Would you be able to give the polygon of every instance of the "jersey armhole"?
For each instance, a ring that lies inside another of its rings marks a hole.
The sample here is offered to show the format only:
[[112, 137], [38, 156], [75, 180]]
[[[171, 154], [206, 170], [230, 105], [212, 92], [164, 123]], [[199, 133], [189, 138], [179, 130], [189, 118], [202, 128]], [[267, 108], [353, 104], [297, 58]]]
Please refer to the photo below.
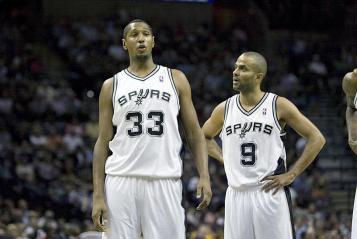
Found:
[[172, 69], [167, 67], [168, 74], [170, 81], [171, 84], [175, 93], [177, 101], [178, 107], [180, 110], [180, 103], [177, 89], [173, 79], [172, 70]]
[[277, 113], [277, 101], [278, 95], [274, 95], [273, 97], [272, 104], [273, 115], [274, 121], [281, 134], [283, 134], [282, 129], [279, 123]]
[[115, 101], [117, 88], [118, 82], [117, 78], [117, 74], [116, 73], [113, 77], [113, 85], [112, 96], [112, 100], [113, 112], [114, 114], [115, 106]]
[[230, 111], [228, 111], [231, 98], [227, 99], [227, 100], [225, 104], [224, 115], [224, 120], [223, 124], [220, 134], [221, 136], [222, 134], [226, 124], [226, 120], [228, 116], [228, 112]]

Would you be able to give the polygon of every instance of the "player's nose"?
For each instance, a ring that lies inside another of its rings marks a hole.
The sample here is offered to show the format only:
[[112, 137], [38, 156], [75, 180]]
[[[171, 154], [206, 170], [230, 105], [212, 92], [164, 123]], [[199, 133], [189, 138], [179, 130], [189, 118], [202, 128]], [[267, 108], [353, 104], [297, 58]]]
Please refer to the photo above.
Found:
[[137, 40], [139, 40], [137, 41], [141, 43], [144, 42], [144, 38], [143, 34], [140, 33], [138, 36]]
[[237, 69], [236, 68], [233, 72], [233, 76], [237, 77], [238, 75], [239, 77], [239, 73]]

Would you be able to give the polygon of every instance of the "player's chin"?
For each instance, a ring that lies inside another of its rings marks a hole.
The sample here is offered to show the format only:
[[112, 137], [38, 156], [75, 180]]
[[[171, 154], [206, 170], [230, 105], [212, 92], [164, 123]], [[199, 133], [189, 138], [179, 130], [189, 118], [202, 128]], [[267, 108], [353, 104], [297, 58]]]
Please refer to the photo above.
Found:
[[235, 91], [239, 91], [239, 86], [237, 85], [233, 85], [233, 90]]
[[139, 52], [136, 54], [136, 58], [140, 59], [144, 59], [148, 58], [151, 54], [150, 52]]

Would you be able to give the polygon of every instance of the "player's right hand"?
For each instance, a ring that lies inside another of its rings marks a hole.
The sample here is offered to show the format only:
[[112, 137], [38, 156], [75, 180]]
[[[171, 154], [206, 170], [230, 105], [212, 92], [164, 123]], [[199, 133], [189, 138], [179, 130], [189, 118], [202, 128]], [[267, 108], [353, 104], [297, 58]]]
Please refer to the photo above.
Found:
[[107, 207], [105, 203], [104, 199], [93, 199], [93, 200], [92, 219], [95, 226], [95, 230], [103, 232], [106, 231], [106, 225], [108, 221], [108, 218]]
[[200, 177], [200, 179], [198, 183], [197, 188], [196, 197], [200, 199], [203, 192], [203, 198], [200, 204], [198, 205], [196, 209], [199, 210], [201, 210], [207, 207], [210, 203], [212, 197], [212, 193], [210, 183], [210, 178], [208, 177]]

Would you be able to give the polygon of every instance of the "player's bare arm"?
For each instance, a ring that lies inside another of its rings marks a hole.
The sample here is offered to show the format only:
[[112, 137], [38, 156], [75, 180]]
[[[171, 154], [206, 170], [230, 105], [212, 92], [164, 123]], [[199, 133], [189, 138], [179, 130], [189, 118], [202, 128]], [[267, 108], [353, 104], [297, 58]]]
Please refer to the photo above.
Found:
[[282, 125], [288, 124], [292, 128], [300, 135], [306, 139], [307, 143], [304, 150], [302, 154], [290, 170], [286, 173], [280, 175], [270, 176], [265, 178], [264, 180], [269, 180], [269, 182], [264, 185], [262, 189], [267, 192], [275, 188], [274, 194], [281, 188], [292, 183], [296, 177], [300, 175], [313, 161], [321, 150], [325, 143], [325, 138], [316, 126], [299, 111], [295, 105], [284, 97], [279, 97], [277, 100], [277, 111], [279, 122]]
[[353, 100], [354, 102], [354, 97], [356, 96], [357, 86], [357, 68], [352, 72], [347, 73], [343, 79], [342, 84], [343, 89], [346, 95], [347, 106], [346, 111], [346, 121], [348, 133], [348, 142], [352, 150], [356, 155], [357, 153], [357, 108], [356, 110]]
[[348, 134], [348, 141], [349, 145], [354, 153], [357, 155], [357, 110], [350, 107], [347, 107], [346, 112], [346, 119]]
[[348, 72], [344, 77], [342, 83], [342, 87], [346, 95], [346, 98], [348, 107], [355, 108], [354, 103], [353, 101], [357, 90], [357, 68], [352, 71], [354, 72]]
[[210, 179], [208, 169], [208, 162], [207, 149], [202, 131], [199, 124], [197, 117], [196, 112], [194, 108], [191, 96], [191, 89], [187, 79], [185, 75], [180, 71], [174, 69], [172, 72], [175, 85], [178, 91], [180, 104], [180, 117], [183, 124], [184, 129], [188, 144], [192, 152], [195, 162], [200, 178], [197, 188], [197, 197], [201, 197], [201, 193], [203, 193], [203, 199], [197, 208], [199, 210], [204, 208], [208, 206], [210, 202], [212, 194], [210, 184]]
[[205, 123], [202, 129], [203, 129], [204, 137], [205, 135], [208, 151], [208, 155], [216, 159], [223, 164], [223, 159], [222, 150], [221, 148], [214, 139], [222, 129], [224, 121], [224, 117], [225, 105], [226, 101], [220, 103], [213, 111], [210, 117]]
[[107, 220], [107, 208], [105, 203], [104, 196], [105, 162], [107, 158], [109, 149], [109, 142], [113, 137], [113, 133], [112, 120], [113, 112], [112, 101], [113, 79], [111, 78], [104, 82], [100, 93], [99, 100], [99, 133], [98, 138], [95, 145], [93, 155], [93, 200], [92, 219], [97, 231], [105, 231], [104, 221]]

